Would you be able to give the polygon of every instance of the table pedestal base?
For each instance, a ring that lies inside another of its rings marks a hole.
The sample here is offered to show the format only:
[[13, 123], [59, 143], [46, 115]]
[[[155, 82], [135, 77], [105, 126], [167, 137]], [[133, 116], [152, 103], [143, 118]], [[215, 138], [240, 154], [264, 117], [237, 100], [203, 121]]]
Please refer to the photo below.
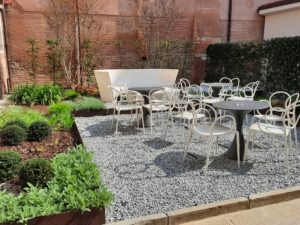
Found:
[[[247, 113], [251, 112], [249, 111], [251, 110], [247, 111], [237, 110], [239, 111], [231, 111], [233, 114], [236, 120], [236, 128], [239, 133], [240, 151], [240, 160], [242, 161], [243, 159], [247, 160], [251, 158], [249, 151], [246, 152], [245, 149], [245, 142], [243, 132], [243, 122]], [[229, 159], [237, 160], [237, 142], [236, 137], [235, 137], [229, 149], [228, 150], [225, 154]], [[245, 157], [244, 159], [244, 154], [246, 154]]]

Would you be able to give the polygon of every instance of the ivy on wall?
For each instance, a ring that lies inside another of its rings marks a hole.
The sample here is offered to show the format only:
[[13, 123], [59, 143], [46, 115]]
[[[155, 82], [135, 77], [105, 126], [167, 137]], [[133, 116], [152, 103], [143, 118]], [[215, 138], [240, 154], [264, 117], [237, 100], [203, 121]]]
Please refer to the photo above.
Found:
[[290, 93], [300, 92], [300, 37], [292, 37], [290, 38], [277, 38], [261, 42], [235, 43], [221, 43], [210, 45], [207, 50], [208, 59], [206, 73], [206, 81], [216, 81], [225, 76], [233, 78], [234, 77], [238, 77], [241, 81], [241, 85], [257, 80], [261, 81], [261, 88], [268, 94], [279, 90], [286, 91]]

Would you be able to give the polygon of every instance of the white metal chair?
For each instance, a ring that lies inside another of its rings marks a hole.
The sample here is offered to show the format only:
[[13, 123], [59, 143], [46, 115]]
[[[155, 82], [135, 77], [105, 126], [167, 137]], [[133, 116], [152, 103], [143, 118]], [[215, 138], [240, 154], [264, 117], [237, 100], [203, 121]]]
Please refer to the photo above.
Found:
[[242, 88], [241, 88], [235, 93], [238, 95], [230, 97], [229, 100], [254, 100], [255, 95], [258, 88], [260, 82], [258, 81], [254, 82], [252, 82], [247, 84], [247, 85]]
[[194, 84], [188, 87], [187, 95], [185, 97], [188, 99], [197, 99], [201, 100], [203, 96], [203, 94], [204, 92], [202, 87], [198, 85]]
[[[208, 104], [213, 104], [224, 100], [224, 97], [222, 96], [214, 97], [213, 94], [213, 89], [210, 85], [207, 92], [202, 92], [202, 102]], [[222, 87], [221, 91], [223, 89]]]
[[145, 132], [144, 126], [143, 115], [143, 96], [139, 92], [133, 91], [124, 90], [119, 88], [116, 88], [112, 86], [107, 87], [112, 90], [113, 96], [113, 101], [114, 107], [112, 124], [113, 124], [115, 119], [116, 113], [117, 112], [116, 133], [118, 133], [118, 128], [121, 111], [131, 111], [131, 123], [132, 121], [132, 112], [134, 111], [136, 112], [137, 120], [137, 126], [139, 126], [139, 117], [141, 117], [142, 121], [143, 131]]
[[[204, 173], [207, 174], [209, 164], [209, 160], [212, 150], [213, 140], [216, 136], [216, 148], [218, 145], [218, 137], [223, 135], [234, 134], [236, 135], [237, 145], [237, 149], [238, 167], [240, 167], [240, 153], [239, 138], [239, 134], [236, 128], [236, 121], [234, 117], [229, 115], [225, 115], [223, 116], [217, 117], [217, 113], [211, 105], [207, 104], [203, 104], [201, 108], [193, 110], [193, 120], [185, 150], [184, 156], [183, 160], [185, 160], [189, 145], [191, 141], [194, 134], [209, 138], [209, 147], [207, 153], [206, 164], [204, 168]], [[203, 114], [204, 116], [199, 120], [197, 117], [198, 114]], [[226, 126], [221, 122], [226, 120]]]
[[152, 136], [153, 128], [152, 129], [153, 121], [153, 113], [157, 113], [159, 119], [159, 114], [161, 114], [165, 112], [168, 112], [170, 108], [170, 95], [171, 97], [173, 92], [178, 93], [177, 89], [176, 91], [175, 91], [171, 89], [167, 91], [164, 89], [154, 89], [150, 91], [148, 96], [144, 95], [144, 98], [147, 98], [149, 103], [143, 105], [144, 108], [149, 111], [150, 115], [150, 122], [151, 134]]
[[[249, 128], [248, 136], [249, 134], [248, 143], [250, 139], [252, 141], [251, 148], [252, 150], [253, 148], [253, 142], [254, 144], [253, 137], [255, 132], [263, 132], [269, 134], [273, 136], [278, 136], [283, 137], [285, 145], [286, 156], [285, 161], [286, 161], [287, 173], [289, 170], [289, 166], [288, 162], [289, 156], [289, 138], [291, 142], [291, 131], [296, 128], [297, 123], [299, 122], [300, 116], [300, 115], [296, 116], [296, 112], [300, 107], [300, 100], [289, 105], [284, 111], [281, 116], [278, 116], [271, 114], [272, 118], [271, 120], [268, 119], [270, 115], [269, 113], [268, 113], [258, 120], [258, 122], [253, 123]], [[275, 125], [273, 117], [277, 117], [277, 122]], [[247, 149], [249, 149], [249, 144], [247, 144]], [[275, 140], [275, 138], [272, 139]]]
[[234, 78], [232, 79], [231, 80], [232, 85], [231, 89], [234, 90], [238, 90], [240, 85], [240, 79], [238, 78]]
[[190, 86], [191, 85], [189, 80], [186, 78], [183, 78], [179, 79], [178, 83], [175, 84], [175, 86], [176, 88], [181, 90], [181, 94], [182, 93], [184, 97], [188, 94], [188, 89]]
[[[289, 106], [293, 104], [299, 100], [299, 93], [296, 93], [291, 95], [286, 92], [282, 91], [278, 91], [276, 92], [275, 92], [270, 96], [268, 101], [266, 100], [260, 100], [269, 104], [269, 110], [267, 114], [261, 114], [259, 110], [257, 110], [252, 118], [252, 120], [251, 124], [253, 124], [255, 120], [258, 120], [262, 118], [266, 118], [269, 122], [273, 122], [273, 124], [282, 120], [280, 119], [283, 115], [283, 114], [288, 108], [292, 110], [294, 108], [289, 108]], [[274, 102], [279, 99], [280, 99], [284, 101], [284, 105], [282, 107], [275, 105], [274, 106]], [[296, 128], [295, 126], [294, 131], [295, 141], [296, 147], [298, 147], [297, 132]], [[291, 115], [295, 114], [297, 112], [292, 111], [288, 113], [292, 114]]]

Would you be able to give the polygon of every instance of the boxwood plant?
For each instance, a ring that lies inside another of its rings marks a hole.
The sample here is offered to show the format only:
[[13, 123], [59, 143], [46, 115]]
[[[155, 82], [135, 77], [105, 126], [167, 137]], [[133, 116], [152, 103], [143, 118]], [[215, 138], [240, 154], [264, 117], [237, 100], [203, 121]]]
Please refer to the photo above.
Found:
[[106, 206], [112, 202], [113, 198], [112, 194], [108, 190], [102, 183], [99, 175], [99, 171], [96, 165], [92, 160], [92, 154], [86, 151], [86, 149], [82, 146], [78, 146], [65, 153], [59, 154], [52, 160], [52, 164], [54, 172], [54, 176], [52, 180], [48, 182], [46, 188], [39, 188], [29, 184], [29, 188], [25, 188], [25, 192], [15, 196], [4, 191], [0, 192], [0, 223], [15, 221], [23, 223], [34, 217], [48, 215], [79, 209], [82, 211], [88, 211], [92, 208], [100, 208]]

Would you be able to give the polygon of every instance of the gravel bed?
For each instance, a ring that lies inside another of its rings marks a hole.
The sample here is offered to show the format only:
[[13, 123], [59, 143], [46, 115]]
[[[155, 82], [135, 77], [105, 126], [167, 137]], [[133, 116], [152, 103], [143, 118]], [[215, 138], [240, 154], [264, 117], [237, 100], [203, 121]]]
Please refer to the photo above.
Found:
[[[300, 174], [298, 153], [295, 146], [290, 147], [290, 173], [286, 176], [285, 169], [283, 142], [280, 138], [273, 139], [264, 134], [257, 134], [252, 154], [252, 159], [246, 162], [238, 169], [236, 162], [228, 159], [222, 154], [226, 152], [226, 147], [219, 146], [217, 151], [213, 153], [208, 170], [208, 175], [204, 176], [203, 171], [208, 145], [208, 141], [195, 136], [188, 150], [193, 155], [188, 155], [185, 162], [183, 162], [184, 147], [187, 139], [187, 130], [179, 124], [169, 127], [164, 138], [164, 124], [160, 122], [153, 128], [153, 135], [150, 134], [150, 128], [146, 128], [146, 133], [130, 124], [128, 115], [122, 115], [119, 134], [114, 134], [115, 127], [111, 124], [112, 116], [100, 116], [75, 119], [83, 141], [89, 150], [94, 152], [94, 159], [100, 169], [103, 181], [115, 195], [114, 203], [106, 209], [107, 222], [119, 221], [136, 217], [179, 209], [222, 200], [247, 196], [253, 193], [265, 192], [300, 184]], [[218, 141], [223, 145], [229, 145], [233, 138], [230, 135]], [[245, 126], [245, 136], [247, 139], [247, 130]], [[298, 128], [298, 140], [300, 140], [300, 133]]]

